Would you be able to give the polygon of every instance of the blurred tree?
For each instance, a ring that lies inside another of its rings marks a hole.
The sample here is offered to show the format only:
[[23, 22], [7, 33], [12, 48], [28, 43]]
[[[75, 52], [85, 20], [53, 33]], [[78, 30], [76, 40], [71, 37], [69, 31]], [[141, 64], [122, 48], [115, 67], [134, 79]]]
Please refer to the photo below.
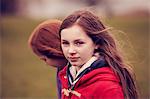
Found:
[[97, 5], [100, 1], [104, 1], [102, 0], [83, 0], [90, 6]]
[[102, 6], [100, 7], [104, 8], [105, 12], [107, 17], [112, 17], [113, 15], [112, 8], [111, 4], [113, 3], [109, 0], [84, 0], [87, 5], [90, 6]]
[[[103, 9], [107, 17], [111, 18], [112, 16], [113, 18], [113, 11], [112, 4], [116, 1], [114, 0], [71, 0], [73, 2], [83, 3], [90, 7], [93, 7], [93, 9], [98, 10], [99, 8]], [[69, 1], [71, 1], [69, 0], [67, 0]]]
[[1, 0], [0, 3], [1, 1], [0, 5], [1, 3], [1, 14], [4, 15], [15, 15], [17, 11], [17, 0]]

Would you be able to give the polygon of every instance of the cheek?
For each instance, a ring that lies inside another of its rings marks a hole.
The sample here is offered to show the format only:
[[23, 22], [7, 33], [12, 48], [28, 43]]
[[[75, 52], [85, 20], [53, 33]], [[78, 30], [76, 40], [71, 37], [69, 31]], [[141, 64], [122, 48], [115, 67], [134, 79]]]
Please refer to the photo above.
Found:
[[46, 60], [46, 62], [48, 65], [52, 65], [54, 64], [50, 61], [52, 60]]
[[62, 46], [62, 51], [65, 57], [66, 57], [67, 53], [67, 48], [63, 47]]
[[66, 48], [65, 48], [62, 46], [61, 46], [63, 54], [64, 53], [65, 53]]
[[89, 47], [87, 48], [88, 47], [84, 48], [81, 50], [80, 49], [80, 53], [79, 53], [82, 60], [86, 60], [90, 59], [93, 55], [94, 51], [94, 49]]
[[92, 54], [93, 56], [94, 51], [94, 47], [92, 46], [86, 46], [84, 47], [79, 51], [86, 56], [87, 55], [91, 56]]

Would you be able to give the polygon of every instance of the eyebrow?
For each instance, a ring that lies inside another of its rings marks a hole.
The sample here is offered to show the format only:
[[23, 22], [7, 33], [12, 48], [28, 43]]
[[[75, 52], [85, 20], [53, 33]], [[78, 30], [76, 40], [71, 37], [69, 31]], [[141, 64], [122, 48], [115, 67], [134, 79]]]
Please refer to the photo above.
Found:
[[80, 41], [84, 41], [81, 39], [78, 39], [74, 40], [75, 42]]
[[63, 39], [62, 39], [61, 41], [68, 41]]
[[[75, 42], [78, 41], [84, 41], [81, 39], [78, 39], [74, 40]], [[68, 40], [62, 39], [62, 41], [66, 41]]]

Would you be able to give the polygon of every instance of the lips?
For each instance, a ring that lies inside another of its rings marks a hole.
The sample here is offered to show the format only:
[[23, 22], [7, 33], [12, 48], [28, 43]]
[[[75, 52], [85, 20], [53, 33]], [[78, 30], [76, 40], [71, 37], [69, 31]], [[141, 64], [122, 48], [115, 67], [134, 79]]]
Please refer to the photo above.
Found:
[[71, 62], [76, 62], [79, 58], [80, 57], [68, 57]]

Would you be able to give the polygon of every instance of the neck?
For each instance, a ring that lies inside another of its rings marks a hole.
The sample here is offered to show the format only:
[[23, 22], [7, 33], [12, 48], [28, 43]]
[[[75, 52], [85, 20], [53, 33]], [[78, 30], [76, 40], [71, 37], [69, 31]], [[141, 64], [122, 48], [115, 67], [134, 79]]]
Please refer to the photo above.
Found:
[[79, 71], [81, 67], [79, 67], [75, 66], [75, 70], [78, 72]]
[[86, 63], [81, 66], [76, 66], [74, 67], [76, 71], [76, 72], [81, 71], [88, 67], [96, 60], [97, 60], [98, 57], [94, 56], [90, 58]]

